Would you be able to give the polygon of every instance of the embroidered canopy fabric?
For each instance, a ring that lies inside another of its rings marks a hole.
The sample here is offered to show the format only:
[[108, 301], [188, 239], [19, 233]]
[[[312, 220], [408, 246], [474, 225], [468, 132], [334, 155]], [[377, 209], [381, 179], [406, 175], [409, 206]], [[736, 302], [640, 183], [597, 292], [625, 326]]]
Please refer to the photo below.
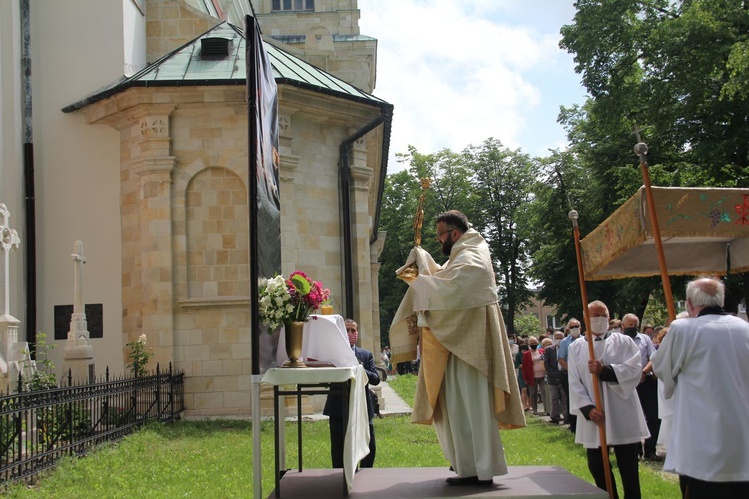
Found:
[[[749, 189], [652, 187], [652, 192], [662, 240], [668, 273], [672, 275], [684, 275], [737, 273], [749, 270]], [[581, 241], [585, 279], [589, 281], [658, 275], [660, 271], [645, 190], [642, 186], [639, 191]]]

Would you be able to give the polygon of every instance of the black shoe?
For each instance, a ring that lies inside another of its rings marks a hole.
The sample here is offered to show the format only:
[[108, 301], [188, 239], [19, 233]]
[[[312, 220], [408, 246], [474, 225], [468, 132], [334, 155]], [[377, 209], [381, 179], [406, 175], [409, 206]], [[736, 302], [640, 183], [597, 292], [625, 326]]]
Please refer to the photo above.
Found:
[[445, 480], [448, 485], [465, 486], [482, 486], [487, 487], [493, 485], [493, 480], [479, 480], [477, 476], [472, 476], [468, 477], [450, 477]]
[[643, 457], [644, 462], [645, 461], [656, 462], [662, 462], [663, 458], [654, 453], [646, 453]]
[[550, 418], [550, 422], [553, 424], [560, 424], [561, 420], [556, 418]]

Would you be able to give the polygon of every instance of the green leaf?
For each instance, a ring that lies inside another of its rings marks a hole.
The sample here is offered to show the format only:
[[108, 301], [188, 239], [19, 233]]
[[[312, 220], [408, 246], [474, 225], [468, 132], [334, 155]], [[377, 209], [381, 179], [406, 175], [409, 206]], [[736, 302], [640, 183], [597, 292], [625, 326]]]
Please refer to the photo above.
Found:
[[291, 281], [295, 288], [300, 294], [300, 295], [304, 296], [310, 293], [311, 289], [311, 285], [308, 280], [298, 274], [292, 277]]

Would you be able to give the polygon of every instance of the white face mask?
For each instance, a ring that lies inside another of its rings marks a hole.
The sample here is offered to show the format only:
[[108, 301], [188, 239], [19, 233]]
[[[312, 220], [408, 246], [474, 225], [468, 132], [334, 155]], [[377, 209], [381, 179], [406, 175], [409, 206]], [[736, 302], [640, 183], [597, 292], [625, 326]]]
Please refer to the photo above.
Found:
[[591, 325], [591, 329], [594, 334], [598, 335], [602, 335], [606, 333], [608, 329], [609, 321], [607, 317], [593, 317], [590, 319]]
[[576, 338], [580, 336], [580, 327], [574, 327], [569, 330], [572, 337]]
[[556, 338], [554, 340], [554, 344], [558, 346], [559, 345], [561, 344], [562, 339]]

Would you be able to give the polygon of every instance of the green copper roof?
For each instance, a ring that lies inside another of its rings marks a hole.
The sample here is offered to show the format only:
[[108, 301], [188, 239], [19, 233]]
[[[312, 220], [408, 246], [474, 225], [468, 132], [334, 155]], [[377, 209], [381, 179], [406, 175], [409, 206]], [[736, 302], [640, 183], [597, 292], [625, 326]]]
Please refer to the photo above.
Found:
[[[122, 78], [69, 106], [63, 108], [63, 112], [72, 112], [132, 87], [162, 86], [213, 85], [246, 85], [246, 75], [245, 38], [241, 29], [224, 22], [194, 40], [168, 54], [129, 78]], [[269, 43], [263, 42], [272, 65], [276, 82], [306, 88], [342, 98], [379, 106], [390, 106], [388, 103], [349, 84], [340, 79]], [[229, 40], [229, 57], [206, 57], [201, 54], [201, 39], [219, 38]]]

